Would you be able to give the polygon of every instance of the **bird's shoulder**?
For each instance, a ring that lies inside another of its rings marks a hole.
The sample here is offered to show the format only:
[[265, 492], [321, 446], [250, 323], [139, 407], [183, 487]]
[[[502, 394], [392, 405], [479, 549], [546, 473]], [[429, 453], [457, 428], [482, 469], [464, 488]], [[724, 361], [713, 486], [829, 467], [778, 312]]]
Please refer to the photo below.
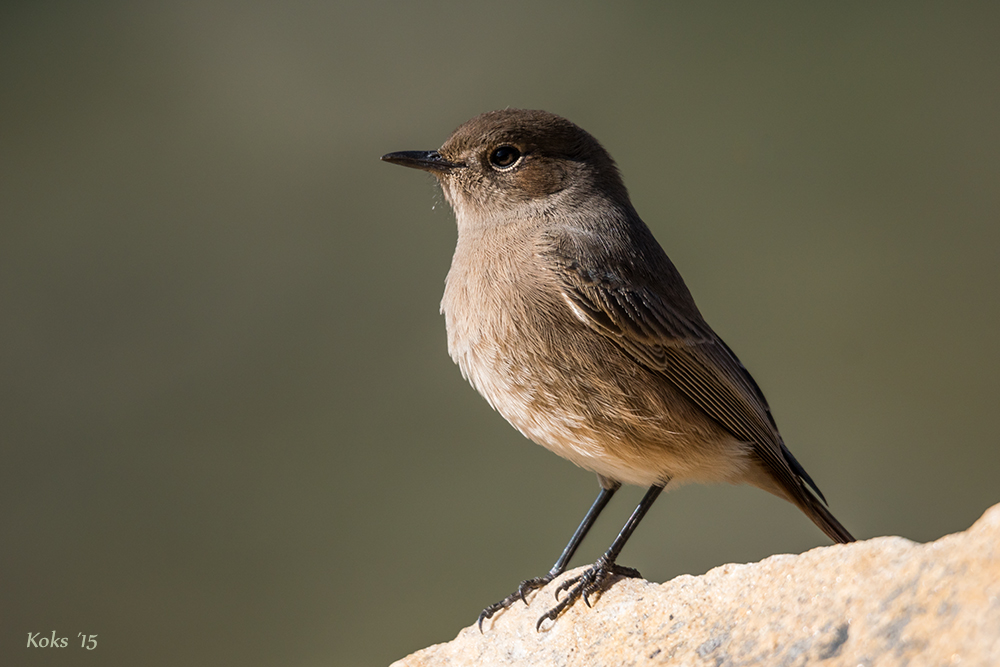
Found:
[[681, 276], [647, 228], [620, 222], [601, 226], [593, 224], [564, 225], [539, 231], [535, 241], [536, 254], [578, 319], [608, 335], [652, 346], [676, 346], [711, 342], [714, 335], [701, 316]]
[[581, 322], [611, 339], [638, 362], [662, 375], [740, 440], [757, 443], [763, 457], [781, 467], [777, 451], [780, 438], [763, 393], [738, 358], [702, 318], [677, 270], [650, 234], [641, 230], [632, 238], [595, 233], [587, 229], [562, 228], [539, 236], [539, 253], [557, 278], [564, 300]]

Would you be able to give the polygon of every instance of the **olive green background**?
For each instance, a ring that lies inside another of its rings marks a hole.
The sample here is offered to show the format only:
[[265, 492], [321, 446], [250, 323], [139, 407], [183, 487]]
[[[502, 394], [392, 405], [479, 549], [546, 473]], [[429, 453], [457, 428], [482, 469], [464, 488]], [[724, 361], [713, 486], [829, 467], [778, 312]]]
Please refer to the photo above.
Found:
[[[769, 398], [785, 439], [828, 497], [835, 514], [860, 538], [894, 534], [925, 542], [967, 527], [999, 497], [1000, 355], [1000, 6], [995, 3], [655, 3], [651, 4], [201, 2], [7, 2], [0, 12], [0, 662], [6, 665], [384, 665], [430, 643], [449, 640], [487, 604], [550, 567], [598, 489], [593, 477], [526, 441], [465, 384], [448, 357], [438, 304], [455, 239], [454, 219], [429, 176], [378, 162], [389, 150], [436, 149], [456, 126], [479, 112], [510, 106], [542, 108], [564, 115], [596, 135], [618, 161], [637, 208], [684, 275], [709, 322], [741, 357]], [[660, 499], [622, 556], [652, 581], [829, 543], [799, 511], [753, 488], [685, 487]], [[616, 498], [573, 564], [591, 561], [606, 547], [642, 493], [633, 487]], [[27, 632], [70, 637], [66, 649], [25, 648]], [[79, 632], [99, 635], [96, 651], [79, 649]]]

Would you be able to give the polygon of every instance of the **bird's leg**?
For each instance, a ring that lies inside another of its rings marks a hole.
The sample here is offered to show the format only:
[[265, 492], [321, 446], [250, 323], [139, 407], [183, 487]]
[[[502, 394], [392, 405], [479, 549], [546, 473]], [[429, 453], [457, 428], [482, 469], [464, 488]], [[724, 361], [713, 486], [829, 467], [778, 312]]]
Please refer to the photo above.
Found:
[[620, 487], [620, 483], [602, 479], [602, 489], [568, 543], [557, 561], [546, 575], [522, 581], [517, 590], [498, 602], [491, 605], [482, 611], [477, 622], [481, 631], [483, 621], [490, 618], [497, 612], [510, 606], [519, 599], [527, 604], [525, 595], [538, 588], [542, 587], [564, 572], [568, 563], [601, 512], [614, 494]]
[[664, 488], [664, 484], [650, 487], [608, 550], [600, 557], [596, 563], [578, 576], [569, 579], [561, 583], [555, 592], [557, 600], [560, 592], [566, 591], [566, 597], [540, 617], [536, 625], [537, 631], [546, 619], [555, 621], [561, 613], [571, 606], [582, 596], [586, 605], [590, 606], [589, 596], [603, 592], [611, 585], [616, 577], [625, 577], [636, 578], [641, 576], [637, 570], [617, 565], [616, 560], [627, 541], [641, 520]]

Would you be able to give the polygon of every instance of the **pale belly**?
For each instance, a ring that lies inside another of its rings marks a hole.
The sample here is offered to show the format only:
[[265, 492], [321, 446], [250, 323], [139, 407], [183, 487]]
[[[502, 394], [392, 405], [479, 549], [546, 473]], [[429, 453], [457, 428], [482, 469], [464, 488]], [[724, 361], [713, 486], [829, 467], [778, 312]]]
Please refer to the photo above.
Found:
[[535, 359], [528, 363], [500, 353], [501, 345], [473, 345], [449, 335], [449, 351], [468, 381], [492, 406], [527, 438], [585, 469], [623, 483], [646, 486], [665, 483], [739, 481], [747, 474], [749, 446], [729, 436], [684, 400], [680, 410], [669, 409], [670, 400], [657, 400], [655, 393], [633, 391], [628, 382], [583, 383], [572, 362]]

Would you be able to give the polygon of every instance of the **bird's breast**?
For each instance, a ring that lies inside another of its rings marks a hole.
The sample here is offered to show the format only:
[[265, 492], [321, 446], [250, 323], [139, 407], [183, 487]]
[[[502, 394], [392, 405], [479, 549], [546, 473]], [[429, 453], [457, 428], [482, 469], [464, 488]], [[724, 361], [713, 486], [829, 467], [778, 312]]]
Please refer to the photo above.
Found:
[[[464, 248], [461, 239], [447, 279], [441, 308], [446, 320], [449, 353], [464, 376], [489, 403], [526, 437], [582, 467], [620, 482], [649, 485], [668, 478], [698, 480], [727, 479], [740, 473], [742, 445], [721, 434], [719, 428], [658, 374], [640, 365], [611, 340], [585, 324], [568, 305], [556, 276], [522, 247], [499, 243]], [[719, 466], [719, 460], [730, 460], [734, 465]]]
[[[599, 343], [606, 346], [571, 313], [553, 277], [540, 272], [535, 258], [501, 257], [481, 252], [464, 257], [460, 245], [448, 276], [441, 308], [446, 320], [449, 353], [467, 380], [500, 413], [526, 437], [578, 465], [616, 479], [631, 481], [636, 474], [619, 469], [608, 447], [613, 443], [594, 421], [607, 417], [602, 396], [621, 396], [620, 388], [597, 387], [579, 364], [593, 351], [584, 348]], [[643, 472], [641, 483], [657, 478], [655, 473]], [[532, 261], [531, 267], [517, 264]]]

